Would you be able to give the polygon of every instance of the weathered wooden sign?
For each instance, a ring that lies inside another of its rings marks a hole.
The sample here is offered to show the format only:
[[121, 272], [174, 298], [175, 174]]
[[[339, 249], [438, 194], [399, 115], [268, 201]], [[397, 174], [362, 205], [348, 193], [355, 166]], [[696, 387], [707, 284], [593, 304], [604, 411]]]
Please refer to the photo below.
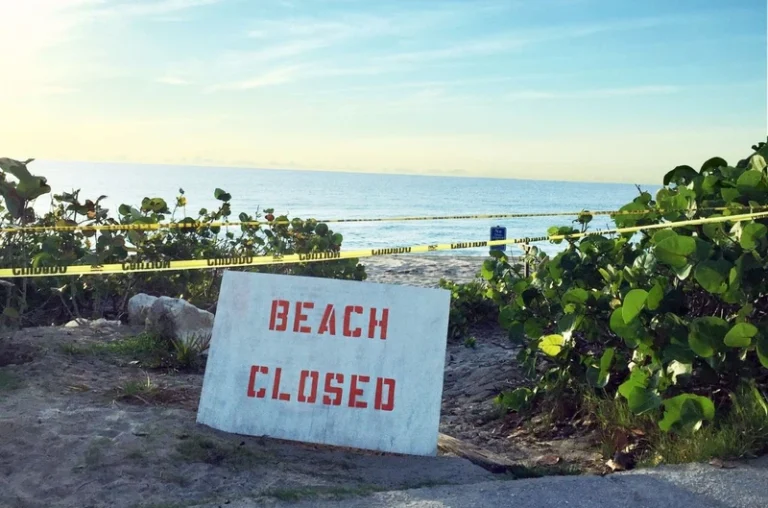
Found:
[[226, 271], [223, 278], [198, 413], [197, 422], [228, 432], [400, 453], [428, 455], [436, 454], [442, 392], [450, 293], [443, 290], [315, 278]]

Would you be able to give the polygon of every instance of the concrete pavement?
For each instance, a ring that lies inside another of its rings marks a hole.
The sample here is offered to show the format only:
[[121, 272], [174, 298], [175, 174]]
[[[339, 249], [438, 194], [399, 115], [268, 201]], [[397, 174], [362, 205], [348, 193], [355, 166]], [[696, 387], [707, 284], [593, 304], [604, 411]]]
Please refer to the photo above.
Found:
[[768, 508], [768, 456], [754, 461], [741, 463], [734, 469], [719, 469], [707, 464], [694, 464], [639, 470], [605, 476], [577, 476], [555, 477], [521, 480], [496, 480], [464, 485], [450, 485], [401, 491], [378, 492], [372, 495], [338, 500], [306, 500], [292, 503], [288, 502], [260, 499], [232, 501], [226, 504], [209, 504], [204, 507], [249, 508], [267, 506], [301, 508], [498, 508], [541, 508], [545, 507], [596, 508]]

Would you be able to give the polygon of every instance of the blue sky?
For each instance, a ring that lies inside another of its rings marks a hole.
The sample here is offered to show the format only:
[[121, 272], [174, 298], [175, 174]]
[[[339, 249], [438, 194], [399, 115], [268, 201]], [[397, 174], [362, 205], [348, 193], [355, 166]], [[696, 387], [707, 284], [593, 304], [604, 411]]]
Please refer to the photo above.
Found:
[[699, 164], [714, 154], [735, 160], [766, 135], [766, 0], [401, 0], [32, 0], [22, 3], [0, 0], [0, 15], [12, 28], [0, 36], [0, 66], [15, 69], [15, 77], [0, 84], [0, 106], [13, 121], [0, 125], [0, 150], [5, 157], [91, 160], [560, 179], [654, 182], [675, 164]]

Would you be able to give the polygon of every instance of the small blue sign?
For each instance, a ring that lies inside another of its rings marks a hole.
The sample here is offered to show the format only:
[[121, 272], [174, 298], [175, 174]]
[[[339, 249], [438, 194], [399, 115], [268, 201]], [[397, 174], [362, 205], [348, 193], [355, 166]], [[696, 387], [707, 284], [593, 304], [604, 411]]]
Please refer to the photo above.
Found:
[[[499, 240], [507, 240], [507, 232], [506, 227], [497, 226], [490, 228], [490, 241]], [[506, 251], [506, 245], [498, 245], [490, 247], [491, 251]]]

